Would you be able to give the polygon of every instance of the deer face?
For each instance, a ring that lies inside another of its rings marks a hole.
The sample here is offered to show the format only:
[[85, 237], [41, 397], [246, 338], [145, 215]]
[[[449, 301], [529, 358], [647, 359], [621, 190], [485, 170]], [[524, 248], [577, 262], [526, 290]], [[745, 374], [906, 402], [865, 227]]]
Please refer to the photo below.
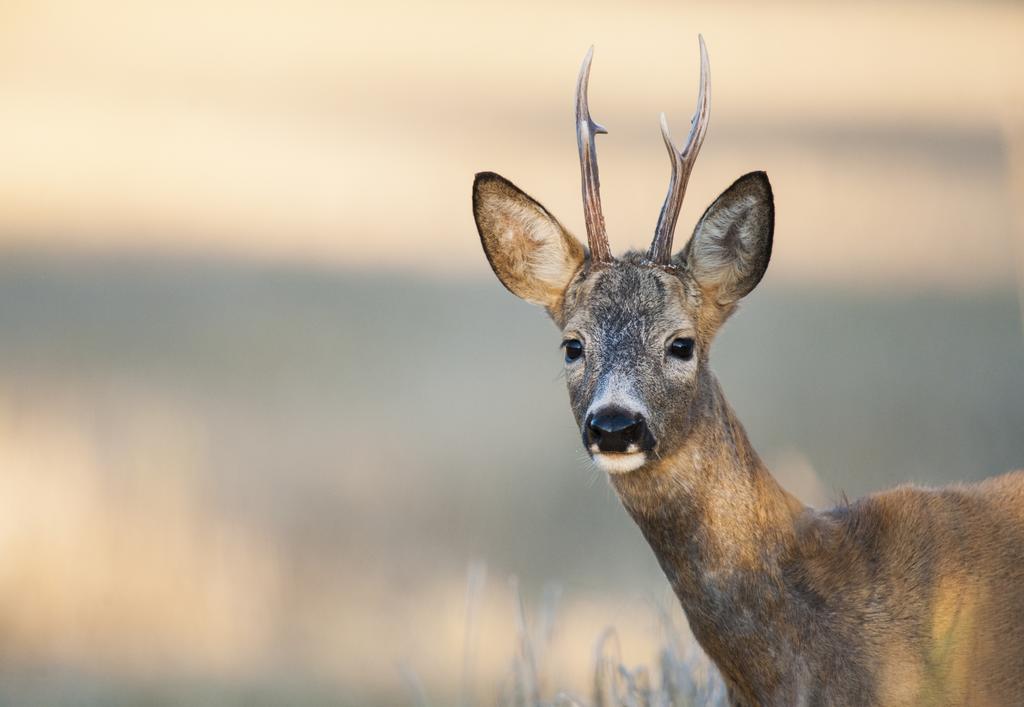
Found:
[[473, 188], [474, 215], [485, 253], [498, 279], [515, 295], [545, 308], [562, 331], [567, 388], [586, 451], [609, 473], [627, 473], [674, 452], [685, 442], [709, 379], [704, 375], [713, 336], [741, 299], [759, 283], [770, 259], [774, 221], [773, 195], [766, 174], [757, 171], [741, 177], [712, 203], [701, 217], [688, 244], [673, 256], [672, 237], [687, 182], [706, 130], [709, 101], [707, 54], [701, 39], [701, 91], [686, 147], [680, 152], [674, 147], [662, 115], [662, 133], [672, 160], [672, 178], [652, 245], [648, 253], [630, 252], [617, 259], [611, 255], [601, 212], [594, 135], [605, 131], [591, 120], [586, 100], [592, 50], [585, 59], [577, 85], [576, 119], [589, 252], [540, 204], [510, 182], [493, 173], [478, 173]]
[[672, 448], [678, 437], [683, 436], [688, 412], [693, 402], [699, 361], [697, 321], [692, 305], [694, 293], [687, 293], [686, 281], [659, 268], [647, 266], [638, 254], [632, 254], [570, 284], [563, 303], [562, 346], [565, 350], [565, 378], [569, 392], [569, 401], [582, 433], [584, 447], [600, 465], [610, 472], [628, 472], [643, 465], [647, 458]]
[[587, 452], [609, 473], [625, 473], [639, 468], [653, 459], [667, 456], [684, 444], [708, 379], [703, 377], [713, 336], [735, 307], [738, 300], [754, 288], [766, 270], [771, 250], [774, 217], [771, 187], [764, 173], [754, 172], [739, 179], [710, 206], [700, 220], [689, 243], [666, 264], [652, 263], [647, 253], [630, 252], [617, 259], [595, 263], [582, 246], [542, 206], [502, 177], [488, 173], [477, 175], [474, 187], [474, 211], [484, 250], [496, 275], [512, 293], [545, 308], [562, 332], [565, 374], [572, 408]]
[[686, 424], [696, 393], [703, 341], [699, 331], [699, 293], [688, 288], [689, 281], [669, 271], [647, 265], [640, 254], [632, 253], [611, 265], [576, 279], [568, 288], [561, 312], [565, 370], [571, 405], [581, 432], [584, 446], [598, 464], [611, 473], [628, 472], [643, 465], [650, 457], [671, 451], [685, 435]]

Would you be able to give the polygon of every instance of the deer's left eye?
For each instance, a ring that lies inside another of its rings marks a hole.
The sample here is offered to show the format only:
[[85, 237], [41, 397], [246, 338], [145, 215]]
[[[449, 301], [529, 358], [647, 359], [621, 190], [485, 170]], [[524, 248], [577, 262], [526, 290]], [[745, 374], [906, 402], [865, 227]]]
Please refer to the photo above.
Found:
[[570, 339], [563, 342], [562, 346], [563, 346], [565, 354], [565, 359], [567, 363], [579, 359], [583, 354], [583, 345], [581, 341], [577, 339]]
[[681, 337], [673, 340], [669, 347], [669, 354], [677, 358], [684, 360], [689, 360], [692, 358], [694, 349], [694, 339], [687, 337]]

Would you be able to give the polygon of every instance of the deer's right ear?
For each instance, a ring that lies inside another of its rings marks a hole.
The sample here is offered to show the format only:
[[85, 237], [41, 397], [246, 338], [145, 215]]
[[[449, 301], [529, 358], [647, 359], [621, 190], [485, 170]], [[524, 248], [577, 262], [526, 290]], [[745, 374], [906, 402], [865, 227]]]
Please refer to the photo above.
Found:
[[585, 248], [540, 204], [510, 182], [497, 174], [486, 172], [476, 175], [473, 188], [473, 212], [485, 254], [494, 272], [507, 289], [522, 299], [551, 309], [560, 302], [568, 285], [585, 262]]

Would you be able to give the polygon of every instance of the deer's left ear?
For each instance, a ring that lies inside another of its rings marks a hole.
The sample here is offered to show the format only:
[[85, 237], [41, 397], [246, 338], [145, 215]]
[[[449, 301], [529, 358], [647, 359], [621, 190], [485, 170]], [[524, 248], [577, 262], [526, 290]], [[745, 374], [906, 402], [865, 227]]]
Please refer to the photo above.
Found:
[[740, 178], [720, 195], [708, 208], [699, 221], [690, 242], [676, 257], [677, 263], [688, 271], [702, 290], [708, 293], [721, 305], [732, 305], [753, 290], [766, 271], [771, 255], [774, 225], [774, 205], [770, 183], [765, 172], [752, 172]]
[[481, 173], [476, 175], [473, 187], [473, 210], [477, 227], [485, 253], [494, 272], [505, 287], [520, 298], [551, 310], [560, 302], [568, 285], [584, 263], [585, 253], [582, 244], [566, 231], [544, 207], [506, 179], [494, 173]]

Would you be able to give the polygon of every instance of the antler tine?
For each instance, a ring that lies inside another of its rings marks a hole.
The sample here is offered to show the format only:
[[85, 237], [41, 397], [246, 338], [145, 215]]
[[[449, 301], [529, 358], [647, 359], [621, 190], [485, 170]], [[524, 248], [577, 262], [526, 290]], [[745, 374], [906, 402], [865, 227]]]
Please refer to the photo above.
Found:
[[649, 259], [654, 263], [666, 265], [671, 261], [673, 236], [688, 181], [704, 139], [708, 124], [710, 105], [709, 61], [703, 37], [698, 34], [701, 60], [699, 95], [686, 143], [682, 151], [677, 150], [670, 135], [665, 114], [661, 113], [661, 132], [672, 162], [672, 169], [668, 192], [660, 214], [654, 238], [648, 254]]
[[595, 134], [606, 134], [607, 130], [593, 121], [590, 116], [587, 96], [591, 64], [593, 56], [593, 46], [591, 46], [583, 61], [578, 78], [576, 92], [576, 127], [581, 169], [583, 199], [585, 220], [592, 263], [611, 262], [612, 258], [606, 233], [599, 192], [600, 188], [595, 141]]

